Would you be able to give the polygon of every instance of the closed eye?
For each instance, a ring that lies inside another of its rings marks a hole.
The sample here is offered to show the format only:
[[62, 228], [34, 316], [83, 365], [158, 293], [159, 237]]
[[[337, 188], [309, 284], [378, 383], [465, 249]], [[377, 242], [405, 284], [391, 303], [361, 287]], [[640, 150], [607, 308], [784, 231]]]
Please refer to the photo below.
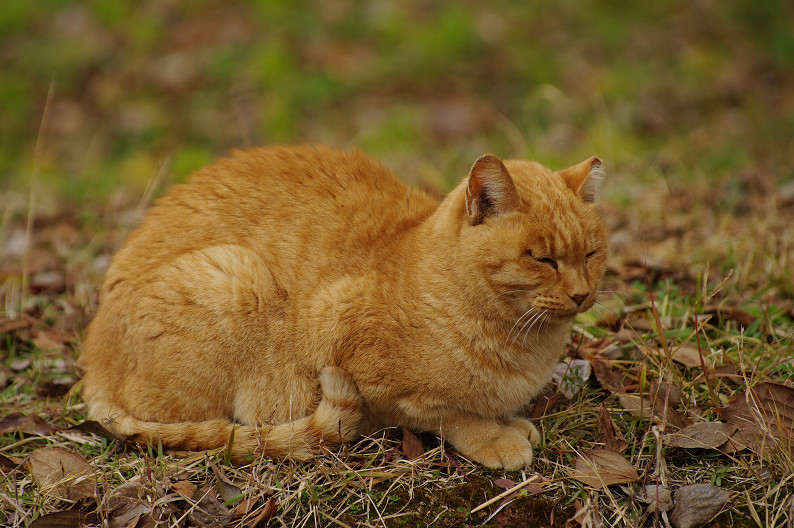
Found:
[[586, 255], [586, 260], [588, 260], [594, 256], [596, 255], [597, 251], [592, 251]]
[[539, 262], [548, 265], [556, 270], [558, 268], [558, 264], [556, 260], [546, 257], [539, 258], [534, 256], [531, 250], [527, 250], [527, 254]]

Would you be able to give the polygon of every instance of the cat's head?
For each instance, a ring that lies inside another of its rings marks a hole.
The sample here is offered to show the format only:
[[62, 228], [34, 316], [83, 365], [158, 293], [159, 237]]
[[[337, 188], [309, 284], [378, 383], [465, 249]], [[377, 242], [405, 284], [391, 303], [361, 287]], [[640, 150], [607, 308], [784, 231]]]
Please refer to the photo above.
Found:
[[481, 298], [483, 309], [497, 309], [509, 317], [523, 316], [525, 321], [564, 322], [593, 306], [597, 297], [597, 286], [604, 273], [607, 253], [607, 236], [605, 227], [595, 208], [595, 194], [603, 174], [600, 160], [594, 157], [565, 170], [554, 172], [532, 161], [502, 161], [496, 156], [489, 154], [481, 157], [473, 165], [463, 193], [458, 193], [458, 199], [463, 201], [460, 219], [459, 256], [469, 278], [470, 291]]

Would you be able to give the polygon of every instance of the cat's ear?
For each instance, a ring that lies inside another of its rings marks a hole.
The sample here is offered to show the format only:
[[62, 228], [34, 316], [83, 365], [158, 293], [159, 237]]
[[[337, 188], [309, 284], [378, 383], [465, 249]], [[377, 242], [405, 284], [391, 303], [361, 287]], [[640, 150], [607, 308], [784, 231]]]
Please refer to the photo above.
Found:
[[557, 172], [572, 190], [584, 201], [588, 203], [595, 202], [596, 193], [604, 177], [604, 173], [601, 160], [595, 156], [569, 168]]
[[473, 226], [482, 223], [487, 217], [518, 209], [521, 205], [521, 200], [513, 180], [503, 162], [496, 156], [492, 154], [485, 154], [476, 160], [471, 169], [466, 190], [466, 211]]

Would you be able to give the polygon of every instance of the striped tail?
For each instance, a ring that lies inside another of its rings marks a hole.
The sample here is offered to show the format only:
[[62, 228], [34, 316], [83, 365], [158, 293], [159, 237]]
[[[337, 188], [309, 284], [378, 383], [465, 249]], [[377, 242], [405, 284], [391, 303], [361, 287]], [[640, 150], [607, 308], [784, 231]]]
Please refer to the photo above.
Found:
[[232, 462], [239, 464], [250, 462], [252, 458], [262, 457], [277, 459], [305, 460], [326, 449], [331, 450], [356, 437], [363, 414], [363, 401], [354, 383], [341, 369], [334, 367], [324, 367], [320, 374], [322, 397], [317, 409], [309, 416], [285, 424], [258, 426], [243, 426], [224, 419], [217, 419], [199, 422], [163, 423], [138, 420], [108, 401], [96, 400], [89, 402], [89, 417], [105, 424], [113, 432], [126, 437], [140, 445], [162, 445], [173, 449], [194, 451], [220, 448], [228, 445], [234, 431], [231, 455]]

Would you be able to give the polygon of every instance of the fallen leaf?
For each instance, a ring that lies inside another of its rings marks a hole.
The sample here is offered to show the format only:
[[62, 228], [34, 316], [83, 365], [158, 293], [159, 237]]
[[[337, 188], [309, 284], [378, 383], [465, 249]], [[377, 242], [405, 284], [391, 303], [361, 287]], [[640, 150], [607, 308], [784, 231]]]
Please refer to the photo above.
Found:
[[587, 485], [601, 489], [609, 485], [630, 483], [638, 480], [638, 474], [633, 465], [620, 454], [604, 449], [594, 449], [578, 457], [571, 472], [571, 477]]
[[147, 496], [147, 492], [138, 480], [130, 480], [112, 490], [103, 500], [105, 509], [108, 513], [108, 528], [120, 528], [135, 527], [142, 519], [151, 521], [151, 516], [154, 510], [154, 506]]
[[83, 456], [58, 447], [37, 449], [31, 453], [28, 462], [34, 480], [42, 489], [44, 493], [51, 492], [60, 497], [70, 500], [76, 500], [93, 497], [96, 490], [92, 467]]
[[694, 484], [681, 487], [676, 492], [674, 496], [675, 507], [671, 514], [670, 519], [675, 528], [692, 528], [705, 524], [719, 513], [728, 501], [730, 496], [728, 492], [716, 486], [709, 484]]
[[222, 500], [226, 502], [230, 501], [239, 497], [242, 495], [242, 490], [232, 482], [224, 472], [214, 463], [210, 462], [211, 467], [218, 480], [216, 488]]
[[221, 503], [215, 496], [213, 488], [206, 486], [194, 493], [193, 498], [197, 503], [191, 507], [188, 513], [188, 518], [199, 526], [207, 528], [220, 528], [224, 527], [230, 522], [232, 515], [228, 508]]
[[273, 516], [276, 511], [276, 504], [275, 499], [271, 497], [263, 507], [259, 511], [255, 517], [245, 524], [246, 528], [256, 528], [267, 521]]
[[37, 331], [32, 335], [31, 341], [39, 351], [44, 351], [53, 350], [62, 351], [64, 348], [64, 342], [59, 337], [52, 333], [41, 331]]
[[494, 480], [494, 484], [504, 489], [510, 489], [516, 486], [515, 482], [509, 479], [503, 478], [498, 479]]
[[618, 369], [613, 368], [608, 361], [602, 358], [592, 358], [591, 365], [595, 376], [601, 387], [613, 393], [617, 392], [624, 386], [624, 381], [628, 375], [624, 372]]
[[23, 371], [30, 367], [32, 361], [28, 358], [16, 358], [9, 363], [9, 367], [13, 370], [17, 372]]
[[715, 305], [704, 307], [703, 312], [705, 314], [715, 315], [722, 320], [728, 319], [737, 322], [740, 327], [747, 328], [757, 319], [757, 317], [745, 311], [735, 307], [720, 307]]
[[55, 434], [63, 429], [52, 425], [48, 423], [40, 417], [35, 415], [25, 415], [18, 413], [12, 413], [0, 419], [0, 434], [17, 433], [33, 434], [46, 435], [44, 436]]
[[552, 379], [557, 385], [558, 389], [567, 399], [571, 399], [580, 392], [585, 385], [591, 374], [592, 370], [589, 361], [581, 359], [571, 358], [567, 358], [562, 362], [557, 364], [552, 373]]
[[80, 528], [86, 526], [99, 524], [101, 522], [96, 512], [85, 512], [77, 510], [67, 510], [43, 515], [37, 518], [30, 523], [29, 528]]
[[600, 441], [604, 444], [604, 448], [610, 451], [619, 453], [626, 449], [628, 445], [625, 440], [622, 433], [610, 415], [606, 405], [602, 403], [597, 419], [597, 429]]
[[7, 333], [20, 329], [27, 328], [33, 324], [27, 320], [0, 319], [0, 334]]
[[636, 496], [640, 501], [648, 504], [647, 510], [652, 513], [658, 511], [670, 511], [674, 506], [670, 490], [665, 487], [653, 484], [649, 484], [641, 488]]
[[688, 448], [716, 449], [726, 443], [731, 436], [737, 429], [735, 425], [718, 422], [703, 422], [693, 424], [684, 428], [677, 432], [665, 435], [663, 440], [664, 444], [671, 447]]
[[647, 419], [653, 417], [653, 405], [651, 401], [636, 394], [618, 394], [618, 398], [623, 408], [634, 416]]
[[19, 460], [0, 454], [0, 469], [3, 473], [7, 473], [19, 470], [21, 462]]
[[420, 439], [412, 432], [408, 428], [404, 427], [402, 429], [403, 436], [402, 449], [405, 455], [409, 460], [413, 460], [424, 455], [424, 448]]
[[[698, 350], [697, 347], [689, 345], [682, 345], [673, 351], [672, 356], [673, 360], [687, 367], [694, 368], [700, 367], [704, 364], [708, 368], [713, 366], [713, 362], [706, 356], [706, 351]], [[701, 353], [703, 356], [703, 364], [701, 363]]]
[[748, 440], [752, 449], [757, 452], [763, 451], [765, 445], [781, 441], [788, 449], [792, 447], [794, 435], [794, 388], [780, 384], [766, 382], [758, 384], [732, 399], [727, 406], [716, 410], [723, 418], [737, 427], [743, 434], [743, 439]]
[[82, 433], [91, 434], [111, 441], [116, 440], [122, 440], [120, 436], [116, 435], [105, 428], [98, 421], [88, 420], [69, 428], [69, 431], [78, 431]]
[[642, 418], [648, 419], [654, 417], [667, 425], [671, 425], [680, 428], [690, 425], [691, 421], [682, 414], [674, 410], [669, 404], [666, 407], [663, 400], [657, 399], [653, 401], [636, 394], [619, 394], [618, 397], [622, 406], [633, 415]]
[[650, 384], [649, 394], [649, 398], [652, 402], [658, 399], [664, 403], [665, 399], [672, 408], [680, 407], [684, 396], [683, 391], [679, 388], [666, 382], [659, 380], [655, 380]]
[[554, 408], [564, 400], [563, 395], [555, 391], [550, 387], [545, 390], [537, 397], [529, 414], [529, 418], [532, 420], [536, 420], [553, 411]]
[[197, 490], [197, 486], [189, 481], [184, 480], [175, 482], [170, 486], [172, 491], [186, 498], [192, 498]]

